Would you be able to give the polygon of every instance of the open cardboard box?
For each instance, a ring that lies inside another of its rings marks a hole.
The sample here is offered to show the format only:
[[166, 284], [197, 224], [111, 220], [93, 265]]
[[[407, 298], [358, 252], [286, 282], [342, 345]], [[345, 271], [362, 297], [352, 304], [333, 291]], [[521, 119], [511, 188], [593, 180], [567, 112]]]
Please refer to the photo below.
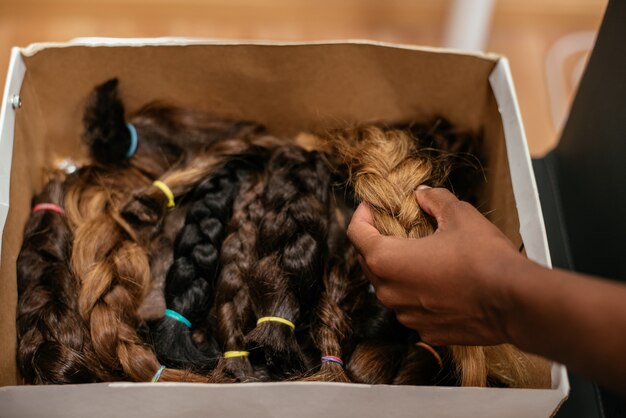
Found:
[[232, 42], [168, 38], [127, 40], [81, 39], [66, 44], [39, 44], [13, 49], [0, 117], [0, 225], [3, 229], [0, 268], [0, 386], [0, 417], [113, 416], [144, 417], [213, 415], [218, 416], [381, 417], [429, 416], [444, 417], [550, 417], [570, 392], [565, 367], [553, 363], [550, 389], [522, 389], [380, 386], [326, 383], [272, 383], [225, 385], [204, 385], [177, 383], [109, 383], [60, 386], [17, 386], [15, 315], [17, 299], [15, 267], [32, 196], [42, 188], [42, 171], [59, 158], [85, 157], [79, 142], [83, 104], [89, 92], [98, 83], [115, 76], [120, 78], [122, 95], [129, 111], [151, 100], [165, 99], [175, 104], [206, 110], [225, 117], [255, 120], [265, 124], [272, 133], [292, 135], [304, 130], [341, 126], [347, 123], [421, 121], [442, 114], [459, 127], [484, 132], [482, 155], [486, 178], [480, 199], [481, 208], [516, 245], [523, 244], [528, 257], [546, 266], [551, 264], [534, 177], [507, 60], [496, 55], [472, 55], [450, 51], [357, 41], [295, 44]]

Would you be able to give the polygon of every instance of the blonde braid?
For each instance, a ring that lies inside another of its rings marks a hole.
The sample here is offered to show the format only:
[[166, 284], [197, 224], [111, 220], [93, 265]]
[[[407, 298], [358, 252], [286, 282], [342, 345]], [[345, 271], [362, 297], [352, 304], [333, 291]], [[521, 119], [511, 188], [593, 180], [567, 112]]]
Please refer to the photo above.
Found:
[[[420, 154], [416, 141], [407, 132], [399, 130], [384, 130], [371, 126], [359, 129], [342, 131], [332, 137], [332, 145], [347, 166], [350, 180], [354, 186], [355, 192], [360, 200], [368, 203], [373, 208], [374, 224], [382, 234], [414, 238], [420, 238], [434, 233], [434, 227], [415, 200], [414, 191], [421, 183], [435, 187], [440, 186], [446, 181], [451, 168], [445, 158], [434, 156], [432, 152]], [[451, 351], [462, 386], [486, 386], [488, 374], [504, 382], [523, 380], [523, 375], [520, 371], [519, 351], [510, 346], [502, 346], [490, 348], [493, 357], [499, 357], [499, 370], [488, 370], [488, 364], [483, 347], [471, 346], [451, 346]], [[509, 368], [503, 368], [502, 363], [509, 364]], [[493, 356], [495, 350], [500, 356]]]

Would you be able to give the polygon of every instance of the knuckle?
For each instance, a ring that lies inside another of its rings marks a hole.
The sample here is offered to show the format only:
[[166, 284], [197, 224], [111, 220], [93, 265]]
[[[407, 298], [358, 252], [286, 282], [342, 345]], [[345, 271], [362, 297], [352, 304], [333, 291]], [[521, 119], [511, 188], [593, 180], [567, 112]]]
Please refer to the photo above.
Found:
[[421, 340], [427, 343], [433, 343], [434, 336], [430, 329], [421, 329], [420, 328], [419, 333]]
[[410, 315], [406, 312], [397, 312], [396, 315], [397, 320], [402, 324], [406, 326], [409, 326], [409, 322], [410, 324], [412, 321]]
[[390, 308], [393, 304], [393, 293], [389, 286], [379, 285], [379, 286], [375, 288], [376, 294], [377, 299], [384, 305]]
[[440, 345], [446, 345], [447, 342], [443, 336], [441, 330], [436, 329], [428, 327], [420, 328], [419, 333], [421, 340], [431, 345], [437, 346]]
[[423, 340], [431, 345], [435, 346], [439, 346], [446, 345], [446, 341], [442, 338], [440, 334], [437, 334], [429, 333], [427, 337], [423, 338]]
[[365, 256], [365, 262], [368, 269], [375, 275], [380, 277], [385, 274], [385, 269], [386, 257], [384, 249], [380, 248], [377, 244], [372, 250], [369, 255]]
[[348, 225], [346, 232], [347, 237], [352, 241], [354, 241], [356, 238], [357, 234], [355, 228], [356, 228], [353, 220], [352, 219]]
[[433, 188], [426, 191], [429, 192], [434, 196], [440, 199], [446, 196], [449, 192], [446, 188], [440, 187], [435, 187], [437, 188]]
[[437, 204], [442, 215], [446, 216], [454, 211], [456, 200], [449, 190], [442, 188], [432, 189], [432, 199], [436, 201]]
[[456, 205], [456, 210], [463, 212], [473, 211], [475, 210], [474, 206], [469, 203], [465, 201], [458, 201]]

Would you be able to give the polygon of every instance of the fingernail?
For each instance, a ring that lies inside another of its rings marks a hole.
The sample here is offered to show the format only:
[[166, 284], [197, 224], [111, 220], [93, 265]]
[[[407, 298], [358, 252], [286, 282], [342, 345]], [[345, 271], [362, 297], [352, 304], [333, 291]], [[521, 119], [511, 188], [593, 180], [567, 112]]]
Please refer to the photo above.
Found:
[[431, 189], [431, 187], [426, 185], [425, 185], [421, 184], [423, 185], [418, 186], [417, 190], [422, 190]]

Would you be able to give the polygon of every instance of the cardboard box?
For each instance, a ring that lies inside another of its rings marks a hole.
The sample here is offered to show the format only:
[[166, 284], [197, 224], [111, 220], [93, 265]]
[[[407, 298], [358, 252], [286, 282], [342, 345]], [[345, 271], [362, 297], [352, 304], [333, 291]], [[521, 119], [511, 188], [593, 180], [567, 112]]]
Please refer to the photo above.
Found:
[[[254, 416], [307, 417], [398, 417], [421, 416], [452, 417], [549, 417], [568, 394], [569, 386], [564, 366], [552, 365], [552, 389], [519, 389], [379, 386], [326, 383], [274, 383], [223, 385], [116, 383], [58, 386], [5, 386], [19, 383], [15, 361], [16, 260], [30, 208], [30, 198], [42, 187], [42, 169], [58, 158], [85, 156], [79, 142], [83, 102], [94, 85], [116, 75], [121, 81], [121, 89], [128, 112], [153, 99], [167, 99], [176, 104], [207, 110], [222, 116], [260, 121], [274, 133], [291, 135], [299, 131], [356, 122], [424, 120], [435, 115], [444, 115], [459, 127], [484, 131], [483, 155], [487, 181], [481, 195], [481, 208], [516, 245], [523, 243], [528, 257], [549, 267], [550, 259], [534, 177], [507, 60], [494, 55], [475, 55], [443, 50], [357, 41], [293, 44], [234, 42], [167, 38], [125, 40], [103, 39], [80, 39], [66, 44], [35, 44], [23, 49], [14, 48], [0, 115], [0, 224], [3, 228], [0, 270], [0, 386], [0, 416], [20, 417], [101, 416], [153, 417], [214, 415], [224, 417]], [[22, 107], [11, 105], [19, 94]]]

